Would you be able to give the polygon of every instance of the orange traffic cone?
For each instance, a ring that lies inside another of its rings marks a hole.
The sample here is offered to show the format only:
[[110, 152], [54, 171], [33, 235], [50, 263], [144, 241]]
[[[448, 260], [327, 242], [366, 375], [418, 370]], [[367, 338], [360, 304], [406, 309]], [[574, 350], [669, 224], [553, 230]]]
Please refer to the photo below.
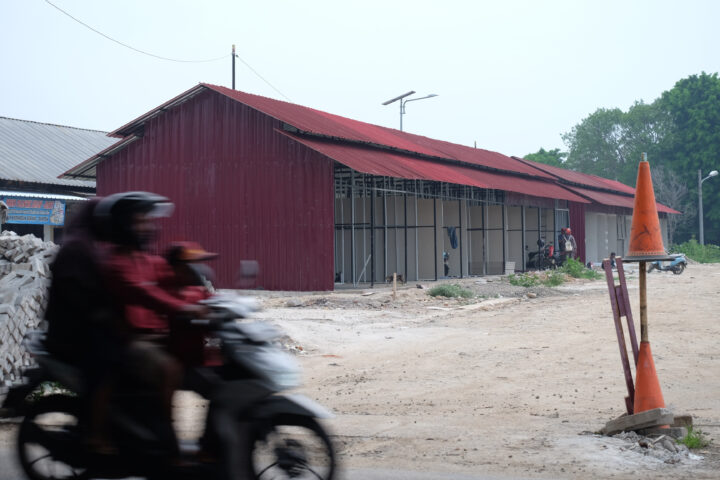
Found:
[[633, 411], [636, 414], [645, 411], [657, 408], [664, 408], [665, 404], [656, 371], [651, 351], [649, 342], [641, 341], [636, 370], [636, 382]]
[[639, 164], [635, 195], [629, 248], [628, 253], [622, 260], [626, 262], [664, 260], [671, 259], [666, 253], [663, 245], [662, 236], [653, 187], [650, 171], [649, 163], [643, 160]]

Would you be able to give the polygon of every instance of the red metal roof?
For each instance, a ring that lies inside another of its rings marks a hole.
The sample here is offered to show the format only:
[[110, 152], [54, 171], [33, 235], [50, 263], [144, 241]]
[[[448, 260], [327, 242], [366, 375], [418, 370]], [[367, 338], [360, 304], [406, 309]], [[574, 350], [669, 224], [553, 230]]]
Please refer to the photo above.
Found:
[[530, 166], [567, 182], [582, 185], [634, 194], [634, 188], [613, 180], [606, 179], [598, 176], [565, 169], [525, 159], [518, 159]]
[[[626, 196], [607, 192], [603, 192], [576, 187], [568, 187], [567, 188], [596, 202], [605, 205], [621, 207], [632, 209], [634, 208], [634, 196]], [[682, 213], [656, 202], [658, 212], [677, 214]]]
[[538, 171], [518, 160], [496, 152], [459, 145], [359, 121], [298, 105], [209, 84], [201, 84], [206, 87], [282, 121], [302, 131], [327, 137], [383, 146], [407, 152], [476, 164], [490, 168], [520, 173], [545, 178], [552, 178], [552, 176]]
[[479, 188], [512, 191], [534, 196], [572, 201], [582, 203], [590, 202], [558, 185], [544, 180], [485, 171], [471, 167], [460, 166], [427, 159], [423, 159], [391, 151], [368, 146], [357, 145], [302, 136], [286, 132], [280, 132], [296, 141], [359, 172], [382, 176], [388, 176], [408, 179], [431, 180], [464, 185], [474, 186]]

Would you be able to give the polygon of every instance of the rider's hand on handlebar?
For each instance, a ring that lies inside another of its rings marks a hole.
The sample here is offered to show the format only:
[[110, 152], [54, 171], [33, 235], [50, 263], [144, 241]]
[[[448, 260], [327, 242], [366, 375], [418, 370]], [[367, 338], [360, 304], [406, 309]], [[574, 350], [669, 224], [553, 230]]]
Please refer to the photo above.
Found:
[[183, 314], [193, 318], [205, 318], [210, 314], [210, 310], [207, 306], [195, 304], [187, 305], [181, 309]]

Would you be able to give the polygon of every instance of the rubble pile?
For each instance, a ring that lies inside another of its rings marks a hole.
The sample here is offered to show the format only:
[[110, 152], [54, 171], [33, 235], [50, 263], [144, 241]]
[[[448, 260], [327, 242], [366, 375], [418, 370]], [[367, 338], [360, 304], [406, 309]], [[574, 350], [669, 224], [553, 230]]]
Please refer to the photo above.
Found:
[[21, 343], [26, 331], [37, 328], [40, 324], [45, 306], [50, 279], [49, 264], [59, 247], [51, 242], [44, 242], [33, 235], [20, 236], [10, 231], [2, 231], [0, 235], [0, 394], [20, 378], [21, 369], [30, 364], [30, 358]]
[[675, 441], [672, 437], [666, 435], [662, 435], [651, 437], [646, 437], [631, 431], [618, 434], [612, 437], [623, 440], [630, 445], [620, 449], [626, 451], [631, 451], [641, 455], [653, 457], [667, 464], [673, 464], [682, 463], [687, 460], [699, 460], [703, 457], [691, 453], [688, 447]]

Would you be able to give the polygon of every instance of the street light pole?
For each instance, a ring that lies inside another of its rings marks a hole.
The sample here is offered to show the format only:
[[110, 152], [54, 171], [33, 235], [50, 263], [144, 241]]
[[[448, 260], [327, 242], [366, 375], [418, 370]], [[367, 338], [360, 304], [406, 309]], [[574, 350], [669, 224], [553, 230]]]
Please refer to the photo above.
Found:
[[382, 103], [382, 105], [387, 105], [399, 100], [400, 112], [400, 131], [403, 131], [403, 116], [405, 113], [405, 104], [410, 101], [414, 101], [419, 100], [430, 98], [438, 96], [437, 94], [430, 94], [426, 96], [422, 97], [404, 100], [402, 100], [411, 95], [416, 93], [415, 91], [411, 91], [404, 94], [394, 98]]
[[699, 223], [699, 241], [701, 245], [704, 245], [704, 223], [703, 212], [702, 189], [702, 183], [706, 180], [710, 178], [718, 175], [718, 171], [714, 170], [709, 173], [707, 177], [702, 178], [701, 168], [698, 171], [698, 195], [699, 209], [698, 213]]

